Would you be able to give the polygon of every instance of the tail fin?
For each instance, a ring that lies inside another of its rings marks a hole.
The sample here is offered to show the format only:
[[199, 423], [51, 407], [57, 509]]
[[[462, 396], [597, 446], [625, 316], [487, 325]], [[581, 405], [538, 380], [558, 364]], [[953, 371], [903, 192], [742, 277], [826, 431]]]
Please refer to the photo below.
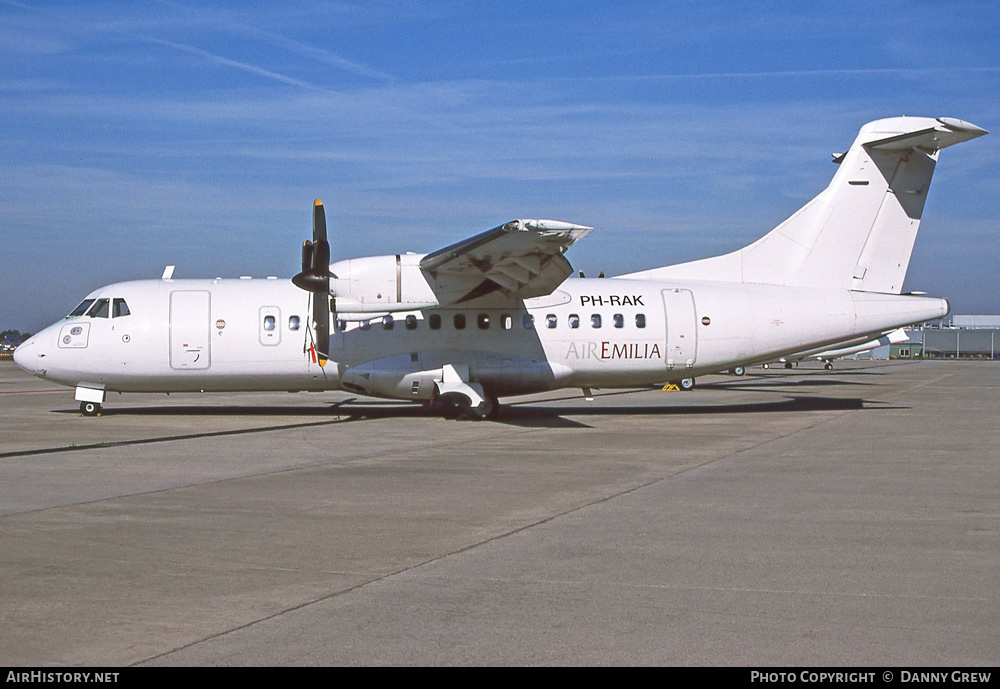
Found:
[[834, 157], [840, 167], [828, 187], [805, 206], [761, 239], [738, 251], [721, 256], [623, 276], [631, 278], [685, 278], [801, 286], [825, 287], [900, 294], [931, 179], [941, 149], [986, 134], [985, 130], [954, 118], [899, 117], [875, 121], [864, 126], [848, 152]]

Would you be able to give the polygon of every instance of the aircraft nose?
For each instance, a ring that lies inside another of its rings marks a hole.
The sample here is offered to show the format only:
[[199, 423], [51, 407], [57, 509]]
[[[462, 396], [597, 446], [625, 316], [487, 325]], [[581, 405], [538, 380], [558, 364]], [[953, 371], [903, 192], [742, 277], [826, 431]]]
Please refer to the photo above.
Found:
[[42, 369], [42, 358], [45, 354], [40, 351], [37, 334], [22, 343], [15, 350], [13, 356], [15, 363], [23, 369], [33, 374], [37, 375]]

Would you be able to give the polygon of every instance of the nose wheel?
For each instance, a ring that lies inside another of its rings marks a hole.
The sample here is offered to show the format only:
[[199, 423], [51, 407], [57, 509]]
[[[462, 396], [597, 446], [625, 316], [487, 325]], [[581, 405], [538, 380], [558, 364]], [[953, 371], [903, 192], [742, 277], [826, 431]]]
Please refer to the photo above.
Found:
[[103, 407], [100, 403], [92, 402], [85, 402], [80, 403], [80, 411], [82, 415], [90, 417], [99, 416]]

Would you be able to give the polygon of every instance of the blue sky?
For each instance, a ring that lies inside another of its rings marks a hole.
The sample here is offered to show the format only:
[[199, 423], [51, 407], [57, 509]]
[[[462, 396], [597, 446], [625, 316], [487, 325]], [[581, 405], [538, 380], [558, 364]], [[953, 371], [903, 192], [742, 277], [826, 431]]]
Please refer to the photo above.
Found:
[[[822, 190], [835, 170], [829, 154], [846, 150], [865, 121], [902, 114], [958, 117], [995, 132], [1000, 128], [1000, 2], [972, 2], [502, 2], [217, 3], [209, 2], [0, 2], [0, 266], [3, 284], [0, 327], [35, 331], [69, 311], [87, 291], [118, 280], [159, 277], [165, 264], [177, 264], [176, 277], [293, 275], [298, 269], [300, 243], [310, 235], [311, 200], [322, 197], [328, 209], [334, 259], [406, 251], [427, 252], [517, 217], [555, 218], [597, 227], [567, 255], [589, 274], [633, 271], [733, 250], [758, 238]], [[947, 297], [957, 313], [999, 313], [1000, 134], [943, 151], [905, 287]]]

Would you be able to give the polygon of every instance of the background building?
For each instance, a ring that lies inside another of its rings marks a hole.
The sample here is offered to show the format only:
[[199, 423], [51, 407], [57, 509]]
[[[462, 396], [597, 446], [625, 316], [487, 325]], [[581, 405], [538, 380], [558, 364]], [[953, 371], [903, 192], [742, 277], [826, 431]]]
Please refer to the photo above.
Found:
[[919, 358], [930, 359], [951, 358], [1000, 360], [1000, 315], [956, 315], [948, 319], [929, 322], [907, 331], [909, 338], [907, 342], [890, 345], [889, 358], [896, 359]]

